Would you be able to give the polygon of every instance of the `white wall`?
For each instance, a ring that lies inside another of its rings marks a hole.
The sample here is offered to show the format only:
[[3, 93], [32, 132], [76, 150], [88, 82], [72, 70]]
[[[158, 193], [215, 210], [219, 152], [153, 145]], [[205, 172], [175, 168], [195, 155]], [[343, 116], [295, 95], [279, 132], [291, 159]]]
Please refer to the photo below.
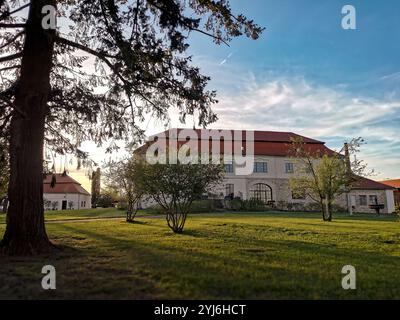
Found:
[[[66, 194], [44, 193], [44, 200], [47, 201], [45, 200], [51, 201], [50, 207], [49, 210], [53, 210], [53, 206], [52, 203], [54, 202], [58, 202], [57, 209], [55, 210], [62, 210], [62, 201], [67, 201], [67, 210], [69, 210], [69, 202], [72, 201], [73, 203], [73, 209], [77, 210], [78, 209], [90, 209], [91, 207], [91, 196], [87, 195], [77, 194]], [[46, 207], [46, 201], [45, 203], [45, 210], [48, 210], [48, 207]]]
[[392, 190], [386, 190], [386, 194], [387, 206], [388, 213], [392, 213], [395, 212], [395, 206], [394, 195], [394, 191]]
[[[294, 174], [285, 172], [285, 163], [293, 163], [296, 171], [296, 160], [288, 157], [268, 156], [254, 156], [254, 162], [266, 162], [267, 164], [268, 172], [253, 172], [252, 174], [240, 176], [235, 174], [235, 167], [233, 173], [226, 173], [222, 189], [225, 196], [225, 185], [229, 183], [234, 184], [235, 197], [239, 191], [242, 195], [243, 199], [249, 199], [250, 196], [249, 191], [255, 183], [266, 183], [272, 188], [274, 200], [281, 199], [282, 191], [280, 187], [281, 183], [278, 183], [278, 179], [282, 181], [288, 181]], [[292, 199], [287, 199], [288, 190], [286, 190], [284, 198], [285, 201], [289, 201]]]

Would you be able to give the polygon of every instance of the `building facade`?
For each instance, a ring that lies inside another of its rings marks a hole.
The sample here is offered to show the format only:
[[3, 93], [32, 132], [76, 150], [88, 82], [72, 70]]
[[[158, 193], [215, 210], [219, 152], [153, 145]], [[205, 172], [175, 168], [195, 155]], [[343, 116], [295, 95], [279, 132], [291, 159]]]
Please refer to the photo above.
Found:
[[381, 183], [389, 186], [395, 188], [394, 192], [394, 196], [395, 204], [398, 206], [400, 206], [400, 179], [392, 179], [394, 180], [389, 180], [381, 181]]
[[[308, 197], [300, 197], [292, 192], [290, 185], [290, 179], [295, 176], [297, 169], [296, 160], [291, 155], [292, 141], [300, 139], [305, 144], [305, 148], [310, 152], [332, 155], [336, 152], [326, 147], [324, 142], [306, 137], [290, 132], [254, 131], [252, 137], [254, 163], [252, 173], [244, 175], [237, 173], [237, 167], [234, 161], [225, 164], [225, 178], [223, 183], [214, 190], [210, 196], [221, 199], [228, 198], [257, 199], [274, 208], [285, 210], [300, 210], [311, 211], [320, 209], [315, 201]], [[393, 188], [378, 182], [368, 179], [359, 177], [353, 184], [350, 192], [337, 197], [335, 204], [338, 210], [367, 213], [377, 212], [369, 206], [379, 204], [384, 206], [380, 213], [391, 213], [395, 211], [394, 202]], [[152, 137], [150, 141], [136, 151], [144, 154], [155, 141], [166, 140], [168, 145], [172, 139], [176, 139], [175, 144], [178, 148], [188, 142], [188, 135], [185, 129], [172, 129]], [[207, 134], [203, 134], [205, 130], [196, 129], [199, 150], [207, 144], [210, 151], [211, 140], [203, 145], [202, 139], [209, 139]], [[219, 149], [221, 153], [224, 147], [222, 141]], [[242, 146], [250, 142], [242, 140]], [[229, 130], [234, 137], [235, 130]], [[171, 132], [177, 137], [173, 138]], [[225, 135], [221, 132], [221, 137]], [[245, 136], [240, 134], [238, 136]]]
[[45, 210], [70, 210], [91, 209], [91, 195], [81, 185], [81, 184], [69, 176], [64, 174], [56, 174], [55, 176], [56, 180], [54, 186], [52, 186], [52, 175], [47, 175], [43, 183], [44, 191], [43, 198], [44, 196], [44, 204]]

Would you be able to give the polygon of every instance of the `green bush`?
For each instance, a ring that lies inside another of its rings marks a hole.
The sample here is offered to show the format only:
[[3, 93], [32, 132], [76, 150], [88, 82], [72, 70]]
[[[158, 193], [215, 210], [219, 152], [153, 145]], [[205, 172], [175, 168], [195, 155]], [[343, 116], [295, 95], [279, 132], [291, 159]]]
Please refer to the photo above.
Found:
[[[223, 209], [223, 204], [222, 206], [221, 200], [208, 199], [206, 200], [197, 200], [193, 202], [191, 207], [189, 211], [189, 213], [209, 213], [217, 211]], [[153, 205], [147, 208], [146, 207], [146, 212], [159, 215], [160, 214], [165, 214], [165, 213], [162, 208], [158, 205]]]
[[321, 211], [321, 207], [319, 203], [313, 202], [309, 203], [304, 206], [304, 211], [311, 212], [319, 212]]
[[106, 208], [113, 207], [113, 203], [114, 201], [113, 197], [109, 194], [105, 193], [100, 195], [96, 204], [97, 208], [98, 207]]
[[242, 208], [242, 200], [238, 199], [227, 199], [225, 200], [224, 201], [224, 208], [225, 210], [236, 211], [240, 211]]
[[255, 199], [251, 199], [247, 200], [242, 200], [242, 206], [241, 210], [250, 211], [263, 211], [266, 209], [265, 204], [263, 201]]
[[396, 205], [395, 207], [395, 211], [396, 215], [400, 217], [400, 205]]
[[226, 210], [241, 211], [265, 211], [266, 208], [264, 203], [260, 200], [254, 199], [244, 200], [238, 199], [235, 199], [231, 200], [224, 200], [224, 207]]
[[205, 200], [197, 200], [193, 202], [191, 207], [190, 209], [190, 213], [208, 213], [217, 211], [217, 210], [222, 208], [221, 201], [212, 199], [209, 199]]
[[348, 211], [347, 209], [339, 205], [335, 204], [333, 204], [332, 207], [332, 211], [336, 213], [343, 213]]
[[117, 209], [126, 211], [128, 207], [128, 203], [124, 201], [119, 201], [117, 205]]

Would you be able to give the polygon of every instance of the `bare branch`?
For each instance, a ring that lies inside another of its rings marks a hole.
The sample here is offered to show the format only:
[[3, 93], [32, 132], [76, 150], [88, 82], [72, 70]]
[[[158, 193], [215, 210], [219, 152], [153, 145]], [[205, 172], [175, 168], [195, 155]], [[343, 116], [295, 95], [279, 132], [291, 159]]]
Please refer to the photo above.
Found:
[[23, 56], [23, 52], [20, 52], [6, 56], [0, 57], [0, 63], [13, 60], [20, 58]]
[[[102, 52], [99, 52], [95, 50], [75, 42], [58, 36], [55, 38], [56, 43], [62, 44], [76, 48], [91, 54], [101, 59], [122, 82], [126, 88], [125, 89], [127, 95], [129, 98], [131, 94], [127, 89], [128, 86], [129, 88], [129, 81], [126, 80], [115, 67], [107, 58], [108, 57], [113, 58], [113, 56], [108, 55]], [[150, 100], [141, 93], [136, 91], [134, 92], [140, 96], [155, 108], [157, 108], [157, 106]]]
[[18, 33], [11, 39], [4, 44], [0, 46], [0, 49], [2, 49], [14, 42], [17, 38], [24, 34], [24, 31], [22, 31]]
[[7, 98], [0, 95], [0, 99], [5, 102], [8, 106], [17, 112], [24, 118], [28, 117], [27, 116], [26, 113], [21, 110], [14, 104], [8, 99]]
[[[186, 23], [181, 19], [180, 18], [180, 23], [181, 23], [191, 31], [193, 31], [201, 33], [216, 40], [218, 43], [218, 41], [223, 43], [229, 47], [230, 46], [227, 41], [223, 40], [222, 38], [212, 34], [200, 29], [196, 28], [194, 28]], [[158, 9], [159, 11], [163, 12], [164, 9], [155, 3], [156, 2], [151, 1], [151, 5]]]
[[22, 66], [20, 65], [13, 65], [15, 66], [3, 67], [5, 68], [0, 68], [0, 72], [5, 71], [6, 71], [19, 68]]
[[23, 5], [20, 7], [12, 11], [6, 12], [1, 15], [0, 16], [0, 20], [2, 20], [22, 10], [30, 6], [31, 4], [32, 3], [28, 3], [24, 5]]
[[0, 23], [0, 28], [25, 28], [26, 24], [24, 23], [13, 24], [5, 23]]
[[86, 52], [98, 57], [102, 59], [106, 57], [111, 58], [116, 58], [112, 55], [110, 55], [104, 52], [93, 49], [78, 43], [59, 36], [57, 36], [55, 40], [57, 43], [66, 45]]

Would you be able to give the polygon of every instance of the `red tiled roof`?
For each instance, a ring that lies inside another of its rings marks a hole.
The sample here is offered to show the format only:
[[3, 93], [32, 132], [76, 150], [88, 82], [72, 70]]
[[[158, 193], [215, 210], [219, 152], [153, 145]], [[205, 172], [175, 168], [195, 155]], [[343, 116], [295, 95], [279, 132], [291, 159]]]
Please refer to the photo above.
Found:
[[377, 190], [390, 190], [395, 189], [392, 187], [387, 185], [370, 179], [363, 177], [356, 177], [357, 180], [352, 183], [352, 189], [361, 189], [366, 190], [364, 189]]
[[380, 183], [390, 186], [395, 188], [400, 189], [400, 179], [392, 179], [394, 180], [390, 180], [380, 181]]
[[[302, 136], [295, 133], [289, 132], [259, 131], [254, 131], [254, 155], [275, 156], [289, 156], [293, 139], [301, 138], [305, 145], [306, 152], [331, 155], [335, 154], [335, 152], [325, 146], [325, 143], [317, 140]], [[162, 139], [164, 136], [169, 141], [169, 130], [156, 134], [151, 137], [151, 141], [154, 141], [155, 137]], [[146, 151], [148, 147], [152, 142], [147, 142], [147, 143], [136, 150], [137, 153], [141, 153]], [[195, 129], [199, 138], [199, 150], [204, 152], [201, 148], [201, 141], [203, 129]], [[243, 147], [246, 148], [246, 131], [240, 131], [242, 134]], [[225, 131], [230, 132], [233, 139], [235, 136], [235, 130], [221, 130], [221, 132]], [[224, 152], [223, 141], [220, 142], [220, 151]], [[178, 147], [186, 143], [186, 141], [178, 141]], [[178, 133], [185, 129], [171, 129], [173, 130], [177, 130]], [[209, 146], [209, 150], [211, 150], [211, 140]]]
[[62, 193], [79, 194], [90, 195], [90, 193], [85, 190], [81, 185], [81, 184], [69, 176], [68, 175], [56, 174], [56, 183], [53, 189], [51, 186], [52, 176], [53, 175], [47, 175], [44, 181], [43, 180], [44, 193], [53, 193], [57, 194]]
[[[265, 131], [239, 130], [210, 129], [195, 129], [196, 132], [199, 138], [202, 138], [202, 133], [207, 133], [207, 131], [215, 133], [215, 132], [219, 131], [222, 133], [226, 132], [231, 134], [234, 138], [236, 133], [239, 137], [241, 132], [242, 141], [246, 139], [246, 133], [250, 132], [254, 133], [254, 141], [271, 142], [292, 142], [292, 140], [298, 138], [302, 138], [303, 142], [310, 143], [324, 144], [324, 142], [313, 139], [291, 132]], [[152, 137], [161, 137], [163, 133], [168, 139], [170, 131], [176, 130], [178, 134], [184, 130], [188, 130], [193, 131], [193, 129], [188, 129], [178, 128], [174, 129], [167, 130], [158, 134], [153, 135]]]

